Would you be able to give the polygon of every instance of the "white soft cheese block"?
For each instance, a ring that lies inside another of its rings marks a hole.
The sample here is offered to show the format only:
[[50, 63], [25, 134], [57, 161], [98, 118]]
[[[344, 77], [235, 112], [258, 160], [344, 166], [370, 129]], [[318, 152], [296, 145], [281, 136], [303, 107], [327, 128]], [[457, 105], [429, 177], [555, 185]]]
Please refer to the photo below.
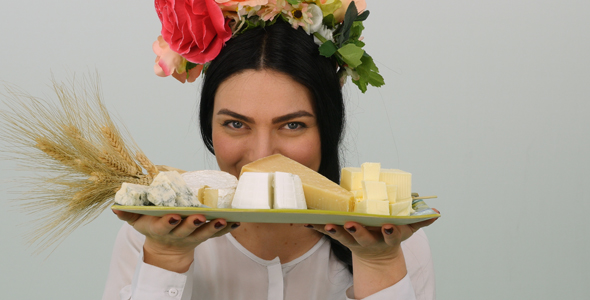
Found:
[[374, 163], [366, 162], [361, 165], [362, 174], [364, 182], [365, 181], [379, 181], [380, 171], [381, 167], [380, 163]]
[[387, 200], [387, 190], [385, 182], [375, 181], [362, 181], [363, 193], [363, 200]]
[[243, 172], [240, 177], [231, 206], [232, 208], [253, 209], [270, 209], [272, 206], [272, 200], [273, 190], [272, 185], [273, 177], [273, 173], [257, 172]]
[[398, 202], [393, 204], [389, 204], [390, 214], [393, 216], [408, 216], [412, 213], [414, 212], [412, 208], [412, 201], [410, 197], [410, 200], [407, 200], [402, 202]]
[[133, 206], [141, 206], [149, 204], [147, 197], [149, 186], [140, 185], [128, 183], [123, 183], [121, 187], [115, 195], [115, 203], [120, 205]]
[[361, 213], [369, 214], [388, 215], [390, 214], [390, 205], [388, 201], [380, 200], [365, 200], [356, 204], [354, 212]]
[[160, 172], [153, 180], [148, 191], [147, 197], [149, 201], [158, 206], [181, 207], [201, 206], [197, 196], [189, 188], [178, 172], [174, 171], [168, 171], [166, 172]]
[[236, 177], [226, 172], [213, 170], [203, 170], [183, 173], [182, 177], [193, 192], [199, 192], [204, 205], [214, 208], [230, 208], [238, 182]]
[[392, 204], [396, 203], [397, 197], [397, 185], [386, 185], [387, 193], [387, 198], [390, 204]]
[[242, 174], [246, 172], [285, 172], [298, 175], [301, 179], [308, 209], [314, 209], [340, 211], [354, 211], [355, 200], [351, 192], [343, 188], [338, 184], [330, 180], [309, 168], [280, 154], [276, 154], [258, 160], [243, 166], [241, 170]]
[[283, 172], [274, 172], [273, 188], [274, 190], [273, 209], [307, 209], [307, 207], [302, 184], [300, 177], [294, 174]]
[[388, 185], [397, 185], [397, 199], [405, 199], [411, 197], [411, 173], [396, 169], [381, 169], [379, 180], [380, 181], [384, 182]]
[[361, 190], [362, 186], [363, 174], [361, 168], [357, 167], [344, 167], [341, 172], [341, 180], [340, 185], [349, 191]]

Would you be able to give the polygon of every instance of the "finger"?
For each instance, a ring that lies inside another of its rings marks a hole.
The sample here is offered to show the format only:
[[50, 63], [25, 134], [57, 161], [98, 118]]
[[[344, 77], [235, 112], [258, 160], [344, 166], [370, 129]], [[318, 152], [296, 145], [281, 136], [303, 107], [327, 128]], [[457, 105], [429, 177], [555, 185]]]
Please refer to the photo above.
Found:
[[209, 238], [214, 237], [214, 235], [223, 230], [223, 229], [227, 227], [227, 222], [223, 219], [216, 219], [211, 221], [200, 226], [199, 230], [196, 230], [189, 236], [195, 238], [202, 240], [205, 240]]
[[149, 223], [149, 232], [153, 233], [153, 234], [162, 236], [170, 233], [173, 229], [179, 225], [182, 219], [180, 215], [176, 214], [169, 214], [159, 218], [158, 218]]
[[[399, 246], [403, 239], [404, 241], [403, 235], [403, 227], [401, 226], [396, 226], [392, 224], [386, 224], [381, 227], [382, 234], [385, 242], [385, 243], [391, 246]], [[407, 233], [410, 235], [413, 233]]]
[[241, 225], [239, 222], [232, 222], [234, 223], [229, 223], [222, 229], [213, 235], [212, 237], [218, 237], [226, 234], [232, 231], [237, 228]]
[[198, 228], [206, 222], [206, 217], [203, 215], [191, 215], [181, 221], [181, 223], [174, 228], [171, 232], [172, 235], [179, 238], [184, 238], [190, 235]]
[[353, 246], [358, 244], [354, 237], [352, 235], [350, 231], [346, 230], [343, 226], [339, 226], [331, 224], [327, 224], [322, 228], [324, 233], [339, 241], [339, 242], [348, 247]]
[[413, 233], [420, 229], [421, 228], [428, 226], [435, 222], [438, 218], [435, 218], [431, 219], [415, 223], [407, 225], [411, 228], [412, 232]]
[[133, 226], [133, 224], [142, 216], [139, 214], [131, 213], [113, 209], [113, 213], [121, 220], [125, 221], [131, 225]]
[[360, 246], [367, 247], [365, 246], [370, 246], [382, 240], [381, 233], [373, 228], [373, 230], [370, 230], [371, 228], [363, 226], [356, 222], [345, 222], [344, 226], [350, 234]]

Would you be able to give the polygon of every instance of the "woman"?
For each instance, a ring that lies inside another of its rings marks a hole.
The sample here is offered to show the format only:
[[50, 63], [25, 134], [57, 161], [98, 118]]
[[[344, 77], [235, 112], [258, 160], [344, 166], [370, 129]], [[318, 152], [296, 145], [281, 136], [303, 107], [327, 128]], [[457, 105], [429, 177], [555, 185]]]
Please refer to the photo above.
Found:
[[[117, 239], [106, 289], [103, 299], [260, 299], [434, 299], [434, 287], [431, 258], [426, 237], [419, 228], [431, 224], [433, 220], [405, 226], [384, 225], [380, 228], [370, 228], [351, 221], [342, 226], [335, 225], [230, 223], [220, 219], [206, 223], [203, 215], [194, 215], [181, 220], [180, 215], [167, 215], [160, 218], [115, 211], [118, 217], [128, 223], [121, 230]], [[320, 55], [312, 37], [302, 29], [294, 30], [290, 24], [280, 21], [270, 27], [249, 30], [230, 40], [208, 68], [203, 84], [200, 107], [200, 123], [203, 140], [211, 152], [215, 154], [220, 169], [238, 176], [242, 166], [257, 159], [276, 153], [281, 153], [317, 171], [335, 182], [339, 181], [339, 147], [344, 126], [344, 108], [339, 77], [331, 60]]]

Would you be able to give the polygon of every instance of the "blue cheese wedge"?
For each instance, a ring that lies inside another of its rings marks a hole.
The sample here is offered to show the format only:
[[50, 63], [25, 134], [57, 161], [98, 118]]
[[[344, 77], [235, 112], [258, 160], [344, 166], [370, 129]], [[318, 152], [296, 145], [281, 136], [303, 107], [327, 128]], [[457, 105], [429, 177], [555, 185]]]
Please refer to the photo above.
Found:
[[273, 173], [259, 172], [245, 172], [241, 174], [231, 206], [232, 208], [251, 209], [269, 209], [272, 207], [273, 189], [272, 185], [273, 179]]
[[201, 206], [197, 196], [189, 188], [181, 176], [175, 171], [171, 171], [167, 172], [160, 172], [153, 181], [149, 188], [147, 195], [147, 199], [152, 203], [157, 206], [182, 207]]
[[115, 195], [115, 203], [120, 205], [133, 206], [143, 206], [149, 204], [147, 197], [147, 193], [149, 188], [148, 186], [140, 185], [129, 183], [123, 183], [121, 187]]
[[283, 172], [275, 172], [273, 183], [274, 190], [273, 209], [307, 209], [307, 207], [302, 184], [300, 177], [294, 174]]
[[209, 207], [216, 208], [231, 208], [231, 204], [238, 184], [238, 181], [236, 177], [226, 172], [213, 170], [203, 170], [183, 173], [182, 177], [194, 194], [198, 195], [203, 204]]

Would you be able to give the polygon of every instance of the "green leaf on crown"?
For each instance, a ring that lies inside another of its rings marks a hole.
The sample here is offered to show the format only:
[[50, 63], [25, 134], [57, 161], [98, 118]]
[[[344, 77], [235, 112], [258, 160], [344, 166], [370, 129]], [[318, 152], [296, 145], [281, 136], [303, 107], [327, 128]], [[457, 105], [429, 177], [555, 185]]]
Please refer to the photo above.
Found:
[[349, 40], [350, 34], [350, 30], [355, 20], [358, 15], [358, 11], [356, 7], [355, 1], [351, 1], [347, 9], [342, 26], [341, 30], [341, 34], [338, 38], [338, 45], [341, 46], [347, 41]]
[[363, 57], [364, 51], [364, 50], [356, 45], [351, 43], [352, 44], [347, 44], [344, 46], [338, 49], [338, 53], [342, 56], [343, 61], [351, 68], [357, 68], [362, 62], [361, 58]]
[[360, 21], [360, 22], [364, 21], [368, 18], [369, 14], [370, 14], [368, 10], [365, 10], [364, 12], [358, 15], [355, 19], [355, 21]]
[[353, 24], [351, 29], [350, 30], [350, 35], [349, 40], [357, 41], [361, 37], [362, 33], [365, 28], [362, 23], [363, 22], [355, 21]]
[[326, 57], [330, 57], [335, 54], [338, 50], [338, 49], [334, 43], [332, 41], [328, 40], [327, 40], [319, 47], [319, 51], [321, 55]]
[[302, 1], [300, 0], [287, 0], [288, 3], [292, 5], [295, 5], [300, 3]]
[[331, 29], [335, 28], [336, 24], [336, 22], [335, 18], [333, 14], [328, 14], [330, 15], [325, 16], [322, 21], [323, 25], [324, 25]]
[[378, 74], [378, 69], [373, 60], [372, 57], [366, 54], [361, 58], [362, 64], [358, 66], [355, 70], [359, 75], [359, 80], [352, 80], [359, 88], [364, 94], [367, 89], [368, 84], [377, 87], [384, 85], [384, 80], [382, 76]]

